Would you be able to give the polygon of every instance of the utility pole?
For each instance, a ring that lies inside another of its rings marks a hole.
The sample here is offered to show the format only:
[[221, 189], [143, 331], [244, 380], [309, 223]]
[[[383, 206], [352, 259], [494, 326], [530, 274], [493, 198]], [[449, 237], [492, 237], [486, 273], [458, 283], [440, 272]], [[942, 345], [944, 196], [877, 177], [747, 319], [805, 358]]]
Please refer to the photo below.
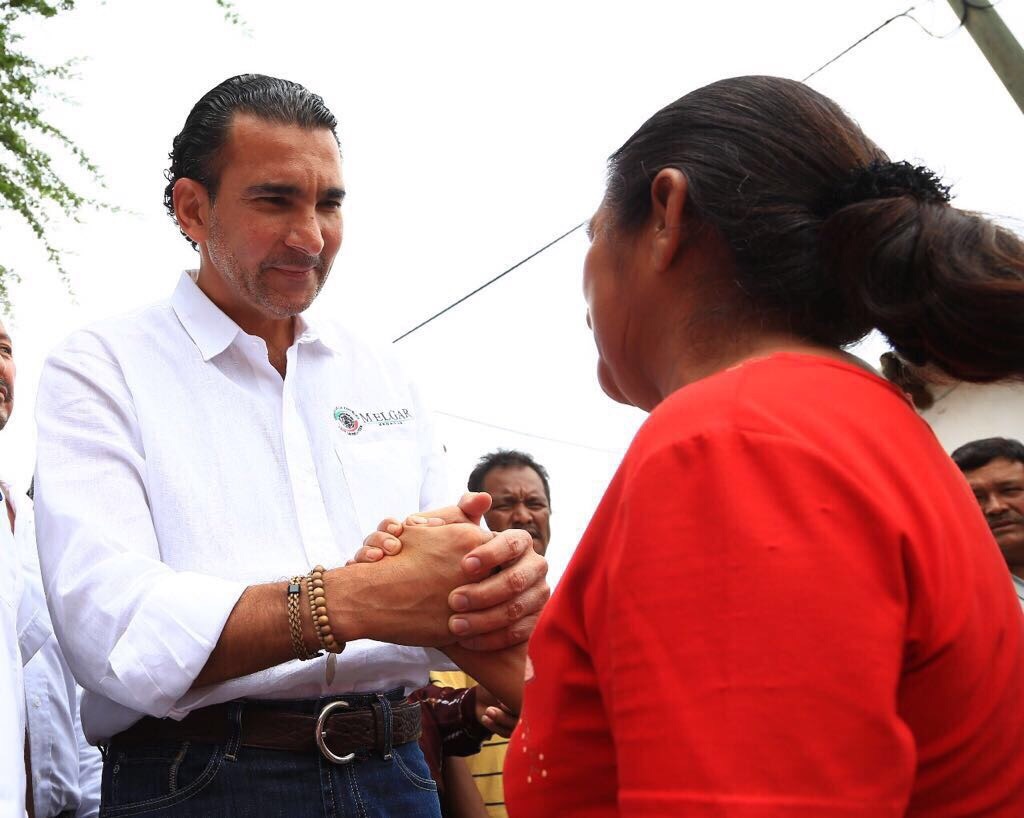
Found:
[[948, 0], [951, 7], [971, 36], [1020, 109], [1024, 114], [1024, 50], [1007, 27], [993, 7], [994, 0]]

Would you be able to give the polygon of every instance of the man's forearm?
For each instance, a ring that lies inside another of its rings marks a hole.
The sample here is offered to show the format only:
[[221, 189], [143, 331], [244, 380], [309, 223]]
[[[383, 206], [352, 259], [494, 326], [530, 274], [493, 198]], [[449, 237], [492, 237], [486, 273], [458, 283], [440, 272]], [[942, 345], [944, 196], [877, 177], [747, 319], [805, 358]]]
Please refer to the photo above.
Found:
[[[511, 599], [521, 592], [527, 614], [537, 611], [546, 593], [541, 570], [521, 581], [528, 587], [492, 587], [489, 591], [461, 568], [463, 557], [472, 550], [492, 562], [480, 564], [477, 574], [486, 578], [496, 562], [508, 559], [511, 547], [529, 548], [529, 535], [522, 532], [484, 533], [476, 525], [450, 525], [409, 529], [404, 534], [408, 546], [402, 553], [379, 562], [357, 563], [327, 571], [323, 576], [330, 624], [339, 643], [365, 637], [395, 644], [434, 647], [450, 645], [458, 638], [484, 637], [509, 625], [508, 619], [496, 621], [488, 609], [506, 610]], [[192, 687], [200, 687], [243, 676], [286, 662], [294, 657], [288, 620], [286, 582], [248, 586], [232, 609], [216, 645]], [[453, 647], [459, 657], [474, 667], [466, 668], [509, 706], [519, 707], [525, 647], [491, 651], [466, 651]], [[459, 616], [470, 621], [474, 611], [485, 611], [475, 630], [455, 636], [449, 629], [449, 596], [456, 587], [464, 587], [467, 581], [482, 591], [480, 600]], [[309, 653], [320, 649], [305, 596], [300, 607], [304, 645]], [[522, 631], [522, 620], [515, 623]]]
[[[251, 585], [243, 593], [234, 607], [206, 664], [193, 684], [194, 689], [244, 676], [283, 663], [295, 657], [289, 629], [287, 606], [287, 582]], [[306, 595], [302, 593], [300, 611], [304, 643], [309, 651], [317, 643]]]
[[471, 676], [496, 697], [512, 712], [518, 714], [521, 708], [525, 670], [526, 643], [497, 651], [477, 651], [466, 649], [456, 644], [442, 648], [443, 652], [463, 670]]
[[[442, 606], [448, 587], [434, 591], [439, 601], [433, 616], [402, 600], [391, 600], [388, 571], [369, 565], [352, 565], [327, 571], [324, 576], [324, 589], [332, 631], [339, 642], [368, 638], [405, 644], [436, 645], [456, 638], [447, 631], [447, 608]], [[193, 685], [197, 688], [248, 675], [295, 659], [287, 608], [287, 581], [249, 586], [242, 594], [228, 618], [215, 647]], [[313, 624], [306, 588], [303, 584], [299, 608], [304, 647], [311, 654], [321, 649]], [[413, 602], [419, 604], [421, 593], [413, 593]]]

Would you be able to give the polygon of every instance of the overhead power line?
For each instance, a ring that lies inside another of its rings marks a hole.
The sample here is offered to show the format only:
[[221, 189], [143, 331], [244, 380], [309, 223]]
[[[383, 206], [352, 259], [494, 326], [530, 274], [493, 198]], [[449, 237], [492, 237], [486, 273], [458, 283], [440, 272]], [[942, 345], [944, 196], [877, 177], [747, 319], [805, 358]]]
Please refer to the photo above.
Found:
[[886, 20], [848, 47], [803, 78], [801, 82], [806, 82], [811, 78], [843, 57], [895, 21], [902, 18], [911, 18], [911, 13], [915, 7], [911, 7], [902, 12], [893, 16]]
[[[911, 20], [930, 37], [938, 39], [946, 38], [963, 27], [969, 10], [990, 8], [999, 2], [980, 4], [968, 0], [964, 0], [965, 12], [957, 27], [943, 35], [936, 35], [925, 26], [911, 13], [917, 8], [913, 6], [887, 19], [832, 58], [803, 78], [804, 83], [848, 54], [869, 39], [897, 20], [905, 18]], [[421, 322], [393, 340], [392, 344], [401, 341], [424, 327], [480, 292], [561, 241], [586, 224], [585, 221], [576, 225], [500, 273]]]
[[[963, 0], [964, 10], [957, 26], [946, 34], [938, 35], [931, 31], [911, 13], [917, 8], [913, 6], [887, 19], [832, 58], [803, 78], [801, 82], [806, 82], [848, 54], [897, 20], [906, 18], [913, 22], [930, 37], [937, 39], [946, 39], [964, 26], [970, 10], [983, 10], [991, 8], [1002, 1], [980, 3], [975, 0]], [[391, 343], [396, 343], [408, 337], [480, 292], [561, 241], [585, 225], [585, 221], [579, 223], [538, 249], [396, 338]], [[447, 412], [435, 412], [457, 420], [507, 432], [521, 436], [593, 451], [621, 456], [621, 451], [588, 445], [571, 441], [539, 435]]]
[[421, 322], [411, 329], [394, 339], [392, 343], [396, 343], [409, 336], [499, 280], [516, 269], [567, 237], [587, 223], [585, 221], [578, 224], [497, 275], [447, 306], [443, 309]]
[[932, 31], [912, 14], [917, 9], [914, 5], [902, 12], [887, 19], [835, 56], [803, 78], [801, 82], [806, 82], [813, 77], [846, 55], [895, 21], [902, 19], [907, 19], [913, 22], [928, 36], [935, 39], [944, 39], [951, 36], [964, 27], [970, 10], [984, 11], [998, 5], [1001, 0], [994, 2], [978, 3], [971, 0], [962, 0], [964, 9], [957, 25], [951, 30], [943, 34], [937, 34]]
[[[938, 39], [946, 38], [963, 27], [969, 10], [990, 8], [998, 3], [977, 4], [971, 0], [964, 0], [965, 11], [956, 28], [944, 35], [936, 35], [911, 14], [917, 8], [913, 6], [887, 19], [832, 58], [803, 78], [805, 82], [836, 62], [872, 37], [897, 20], [905, 18], [911, 20], [929, 36]], [[398, 343], [453, 309], [561, 241], [585, 225], [585, 221], [576, 225], [503, 271], [429, 317], [394, 339], [392, 343]]]

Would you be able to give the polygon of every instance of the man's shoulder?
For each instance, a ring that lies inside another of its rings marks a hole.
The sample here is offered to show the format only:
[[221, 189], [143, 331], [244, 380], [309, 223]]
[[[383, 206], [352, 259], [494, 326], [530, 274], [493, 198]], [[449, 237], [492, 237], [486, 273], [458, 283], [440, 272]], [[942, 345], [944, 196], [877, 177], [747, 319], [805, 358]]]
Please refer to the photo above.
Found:
[[78, 356], [82, 354], [116, 357], [121, 349], [142, 349], [138, 345], [158, 335], [165, 335], [170, 330], [180, 329], [180, 323], [168, 299], [111, 317], [99, 320], [73, 331], [51, 351], [49, 359]]

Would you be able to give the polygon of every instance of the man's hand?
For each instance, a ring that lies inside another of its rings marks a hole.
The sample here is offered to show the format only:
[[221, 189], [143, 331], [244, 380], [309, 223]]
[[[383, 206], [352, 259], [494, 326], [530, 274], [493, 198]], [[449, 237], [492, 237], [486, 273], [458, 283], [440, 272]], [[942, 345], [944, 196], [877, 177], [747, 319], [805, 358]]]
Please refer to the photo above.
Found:
[[449, 621], [451, 632], [457, 636], [462, 647], [480, 651], [493, 651], [525, 643], [533, 632], [541, 610], [551, 593], [545, 579], [548, 567], [546, 560], [534, 551], [532, 537], [525, 531], [510, 528], [470, 551], [460, 562], [464, 576], [470, 582], [454, 589], [449, 596], [449, 604], [453, 613]]
[[521, 545], [504, 542], [522, 540], [521, 531], [497, 536], [470, 524], [453, 524], [441, 526], [411, 526], [403, 534], [401, 552], [387, 559], [372, 563], [360, 563], [329, 571], [324, 578], [331, 623], [344, 639], [370, 638], [397, 644], [424, 646], [441, 646], [453, 643], [457, 637], [449, 629], [451, 591], [466, 582], [462, 561], [463, 557], [490, 541], [498, 541], [492, 548], [504, 552], [520, 549]]
[[378, 525], [377, 530], [366, 537], [362, 546], [353, 558], [347, 564], [359, 562], [374, 562], [387, 555], [397, 554], [401, 549], [400, 539], [406, 526], [431, 526], [455, 523], [470, 523], [479, 527], [482, 518], [491, 506], [490, 494], [469, 492], [464, 494], [457, 505], [420, 513], [407, 517], [404, 522], [394, 518], [387, 518]]
[[[532, 549], [532, 539], [524, 532], [508, 530], [472, 550], [461, 561], [466, 584], [453, 590], [450, 599], [452, 615], [449, 623], [452, 634], [458, 637], [462, 646], [474, 650], [498, 650], [527, 641], [550, 592], [545, 580], [548, 563]], [[403, 522], [388, 517], [367, 539], [350, 563], [374, 563], [400, 554], [405, 533], [417, 529], [430, 529], [460, 523], [469, 523], [476, 526], [490, 506], [491, 498], [485, 493], [466, 493], [460, 500], [458, 505], [411, 516]]]
[[518, 717], [512, 713], [495, 697], [483, 686], [478, 685], [476, 691], [476, 713], [477, 719], [484, 728], [504, 738], [509, 738], [518, 721]]

